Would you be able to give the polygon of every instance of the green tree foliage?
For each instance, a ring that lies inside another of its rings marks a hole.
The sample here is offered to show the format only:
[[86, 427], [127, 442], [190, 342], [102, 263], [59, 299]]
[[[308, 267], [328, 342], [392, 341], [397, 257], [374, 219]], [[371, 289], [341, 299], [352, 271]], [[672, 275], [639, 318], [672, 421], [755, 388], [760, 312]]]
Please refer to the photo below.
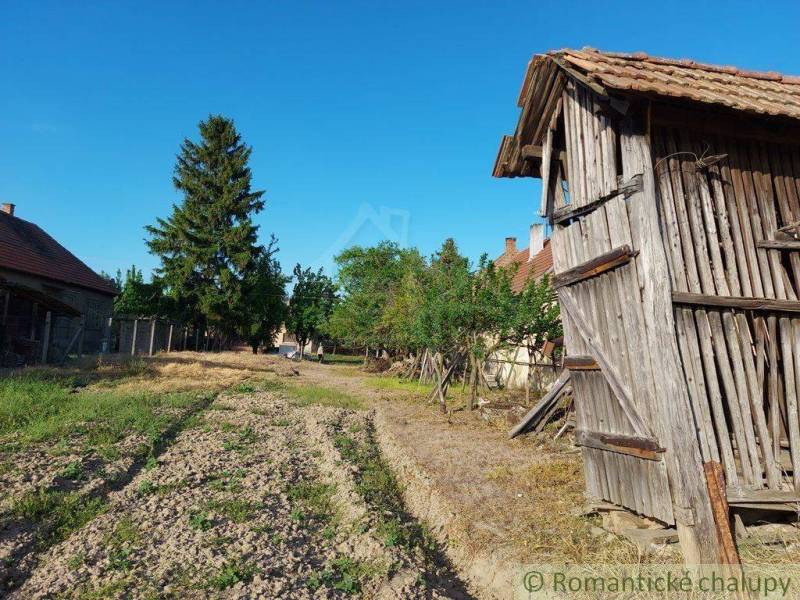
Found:
[[245, 274], [244, 281], [245, 292], [243, 305], [245, 312], [239, 315], [240, 337], [250, 345], [254, 354], [258, 352], [259, 346], [272, 347], [287, 313], [287, 297], [285, 289], [288, 279], [281, 271], [280, 265], [274, 256], [274, 238], [269, 246], [257, 257], [252, 268]]
[[308, 341], [319, 338], [324, 332], [324, 327], [330, 317], [336, 303], [336, 287], [332, 280], [322, 272], [322, 268], [315, 272], [308, 268], [304, 269], [297, 263], [293, 272], [295, 283], [289, 303], [286, 318], [286, 329], [293, 333], [302, 352]]
[[[523, 290], [516, 297], [516, 307], [512, 314], [513, 318], [506, 337], [508, 344], [527, 347], [530, 372], [531, 376], [536, 372], [532, 365], [543, 358], [543, 348], [546, 341], [555, 339], [563, 335], [563, 330], [560, 315], [560, 308], [553, 290], [549, 281], [549, 276], [545, 275], [540, 280], [530, 279]], [[530, 380], [526, 393], [530, 394]], [[537, 380], [537, 387], [541, 386]]]
[[200, 141], [184, 140], [177, 158], [173, 180], [176, 189], [183, 194], [182, 203], [174, 206], [168, 219], [158, 219], [156, 225], [147, 227], [149, 250], [162, 261], [157, 273], [166, 290], [186, 312], [186, 317], [197, 325], [213, 327], [226, 336], [241, 330], [241, 315], [247, 311], [248, 290], [246, 284], [265, 251], [257, 242], [258, 227], [252, 222], [252, 216], [263, 209], [262, 191], [251, 191], [251, 173], [248, 164], [252, 149], [244, 144], [231, 119], [217, 115], [199, 123]]
[[144, 283], [143, 272], [134, 265], [126, 272], [121, 288], [121, 293], [114, 299], [114, 313], [118, 315], [141, 316], [153, 316], [162, 314], [165, 308], [166, 301], [163, 297], [163, 291], [159, 282]]
[[397, 339], [405, 334], [398, 332], [395, 321], [386, 318], [386, 310], [397, 296], [406, 276], [422, 270], [424, 261], [416, 250], [402, 250], [396, 243], [382, 242], [376, 246], [367, 248], [355, 246], [345, 250], [335, 258], [338, 268], [338, 282], [345, 300], [338, 304], [329, 322], [326, 330], [329, 335], [350, 346], [396, 348], [403, 345], [404, 341]]
[[384, 348], [395, 354], [413, 353], [418, 356], [426, 350], [436, 360], [440, 397], [443, 406], [447, 383], [446, 373], [453, 367], [468, 363], [471, 387], [470, 409], [476, 397], [484, 362], [489, 355], [502, 348], [522, 345], [528, 348], [532, 363], [540, 358], [544, 342], [562, 335], [558, 307], [547, 279], [529, 282], [520, 294], [513, 293], [511, 285], [514, 269], [497, 268], [485, 254], [475, 267], [460, 253], [454, 240], [448, 238], [436, 254], [426, 261], [416, 249], [406, 250], [387, 242], [368, 248], [357, 246], [346, 250], [337, 257], [340, 284], [343, 296], [325, 327], [329, 335], [351, 346]]

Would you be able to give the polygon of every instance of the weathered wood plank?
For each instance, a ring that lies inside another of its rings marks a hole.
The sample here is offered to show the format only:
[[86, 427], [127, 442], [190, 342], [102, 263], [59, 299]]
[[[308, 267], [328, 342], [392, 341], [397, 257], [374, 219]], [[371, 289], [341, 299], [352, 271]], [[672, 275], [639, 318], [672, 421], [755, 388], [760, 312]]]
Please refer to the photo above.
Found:
[[687, 305], [726, 308], [750, 311], [773, 313], [800, 313], [800, 301], [790, 300], [782, 300], [759, 297], [739, 297], [679, 292], [673, 292], [672, 297], [674, 303]]
[[563, 362], [564, 368], [573, 371], [596, 371], [600, 370], [600, 367], [596, 361], [590, 356], [581, 355], [583, 356], [566, 356]]
[[619, 247], [578, 265], [569, 270], [554, 276], [551, 281], [552, 287], [556, 289], [562, 288], [594, 277], [628, 263], [637, 254], [629, 246], [625, 246]]
[[576, 445], [589, 447], [602, 450], [624, 454], [647, 460], [660, 460], [665, 450], [655, 439], [650, 438], [617, 434], [611, 434], [603, 432], [582, 430], [575, 430]]

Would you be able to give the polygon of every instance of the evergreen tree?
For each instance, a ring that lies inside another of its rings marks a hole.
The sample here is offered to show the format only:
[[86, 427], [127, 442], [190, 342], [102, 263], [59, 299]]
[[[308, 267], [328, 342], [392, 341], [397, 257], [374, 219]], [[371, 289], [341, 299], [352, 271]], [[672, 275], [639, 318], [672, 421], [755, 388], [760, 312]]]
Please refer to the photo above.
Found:
[[185, 317], [197, 325], [213, 327], [224, 335], [234, 335], [241, 326], [240, 318], [247, 301], [246, 278], [265, 250], [257, 244], [258, 227], [252, 223], [252, 216], [263, 209], [262, 191], [251, 191], [251, 172], [247, 164], [253, 149], [244, 144], [231, 119], [217, 114], [199, 123], [200, 141], [196, 143], [187, 138], [181, 146], [174, 171], [173, 184], [183, 195], [182, 203], [173, 206], [172, 215], [166, 219], [158, 219], [156, 225], [146, 227], [150, 236], [147, 242], [150, 252], [160, 258], [161, 264], [157, 271], [158, 278], [186, 313]]
[[272, 347], [287, 313], [287, 299], [285, 288], [288, 279], [281, 271], [280, 265], [273, 255], [278, 251], [274, 249], [274, 237], [269, 246], [258, 256], [253, 267], [245, 276], [245, 295], [244, 312], [239, 318], [241, 325], [240, 335], [251, 347], [254, 354], [258, 352], [259, 346]]
[[[114, 299], [114, 314], [142, 317], [163, 316], [164, 306], [163, 291], [157, 280], [150, 283], [144, 283], [143, 273], [133, 265], [126, 272], [124, 281], [120, 287], [122, 292]], [[117, 272], [119, 277], [121, 278], [121, 272]]]

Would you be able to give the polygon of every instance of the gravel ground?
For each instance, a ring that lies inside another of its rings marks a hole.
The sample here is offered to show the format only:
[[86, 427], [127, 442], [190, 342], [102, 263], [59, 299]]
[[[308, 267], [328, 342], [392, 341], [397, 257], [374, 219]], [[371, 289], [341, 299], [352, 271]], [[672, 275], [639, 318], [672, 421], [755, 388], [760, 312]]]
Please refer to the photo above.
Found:
[[434, 546], [422, 549], [386, 538], [385, 521], [400, 522], [402, 531], [417, 531], [419, 527], [407, 514], [380, 515], [365, 497], [362, 467], [345, 457], [341, 445], [345, 436], [364, 449], [371, 446], [371, 413], [312, 406], [296, 407], [281, 393], [257, 392], [220, 396], [192, 427], [183, 430], [150, 468], [141, 469], [121, 490], [110, 493], [106, 510], [62, 542], [37, 556], [36, 566], [9, 596], [16, 599], [69, 597], [182, 598], [204, 597], [249, 598], [336, 598], [357, 595], [380, 598], [456, 598], [469, 596]]

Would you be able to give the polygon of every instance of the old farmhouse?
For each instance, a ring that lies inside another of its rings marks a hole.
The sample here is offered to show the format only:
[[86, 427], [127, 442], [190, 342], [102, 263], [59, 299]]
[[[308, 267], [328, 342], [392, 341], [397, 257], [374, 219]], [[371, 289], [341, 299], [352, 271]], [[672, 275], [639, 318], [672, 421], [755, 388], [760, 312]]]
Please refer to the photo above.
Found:
[[557, 51], [534, 57], [527, 70], [519, 98], [521, 115], [514, 134], [503, 138], [493, 173], [499, 177], [536, 177], [542, 180], [541, 210], [553, 227], [554, 284], [561, 305], [577, 414], [577, 440], [582, 446], [588, 495], [676, 526], [688, 562], [735, 562], [727, 508], [744, 515], [748, 510], [795, 511], [800, 497], [800, 205], [800, 78], [635, 54], [607, 53], [586, 49]]
[[67, 355], [101, 351], [112, 312], [112, 301], [117, 291], [113, 283], [97, 274], [39, 227], [16, 216], [14, 204], [3, 204], [0, 208], [0, 308], [2, 315], [0, 322], [0, 361], [3, 366], [15, 366], [37, 362], [60, 361]]

